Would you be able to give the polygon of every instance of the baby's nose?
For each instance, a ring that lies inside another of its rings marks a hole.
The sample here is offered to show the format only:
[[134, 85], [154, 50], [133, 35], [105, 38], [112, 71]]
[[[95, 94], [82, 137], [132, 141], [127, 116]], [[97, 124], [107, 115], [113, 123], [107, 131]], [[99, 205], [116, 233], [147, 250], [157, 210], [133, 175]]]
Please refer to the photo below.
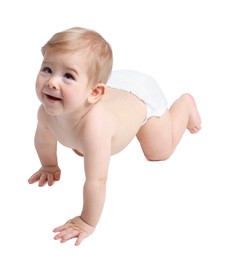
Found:
[[51, 79], [47, 81], [46, 86], [52, 89], [58, 89], [59, 88], [57, 83], [52, 79]]

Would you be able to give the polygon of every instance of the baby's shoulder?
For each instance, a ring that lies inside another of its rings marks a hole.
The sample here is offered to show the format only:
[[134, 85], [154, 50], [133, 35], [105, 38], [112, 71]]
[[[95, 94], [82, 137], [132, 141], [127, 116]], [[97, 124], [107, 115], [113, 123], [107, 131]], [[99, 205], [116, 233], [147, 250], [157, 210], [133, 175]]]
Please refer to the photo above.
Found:
[[99, 132], [102, 130], [109, 131], [114, 127], [116, 119], [115, 120], [114, 114], [106, 103], [101, 102], [101, 103], [96, 104], [87, 114], [83, 119], [81, 125], [84, 130], [87, 129], [89, 129], [89, 131], [98, 132]]
[[103, 124], [107, 124], [109, 123], [112, 116], [112, 112], [107, 104], [102, 102], [98, 102], [98, 104], [97, 104], [88, 112], [86, 117], [85, 118], [85, 123], [92, 125], [98, 125], [98, 126]]

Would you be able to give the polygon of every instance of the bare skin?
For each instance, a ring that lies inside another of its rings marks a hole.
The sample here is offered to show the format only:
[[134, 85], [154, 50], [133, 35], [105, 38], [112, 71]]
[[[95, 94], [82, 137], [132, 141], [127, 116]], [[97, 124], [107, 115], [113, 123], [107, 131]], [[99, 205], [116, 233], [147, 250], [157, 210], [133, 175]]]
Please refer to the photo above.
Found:
[[[93, 233], [99, 221], [102, 212], [105, 199], [107, 178], [110, 156], [121, 151], [137, 136], [146, 158], [150, 160], [165, 160], [172, 154], [186, 128], [192, 133], [198, 132], [201, 127], [201, 121], [194, 100], [190, 94], [183, 94], [160, 118], [152, 117], [143, 125], [146, 115], [146, 108], [143, 102], [128, 92], [111, 88], [100, 83], [93, 87], [88, 87], [85, 59], [83, 52], [53, 55], [51, 52], [46, 54], [36, 81], [36, 91], [41, 103], [38, 113], [38, 123], [35, 138], [35, 145], [42, 167], [29, 178], [30, 185], [38, 180], [38, 185], [42, 186], [46, 183], [51, 186], [56, 181], [60, 179], [61, 171], [59, 167], [56, 152], [58, 142], [72, 149], [79, 155], [84, 157], [84, 164], [86, 180], [84, 185], [83, 198], [83, 208], [81, 214], [69, 220], [65, 224], [54, 229], [57, 234], [54, 238], [63, 242], [77, 237], [75, 245], [79, 245], [86, 237]], [[64, 74], [69, 66], [74, 68], [72, 79]]]
[[137, 137], [141, 145], [143, 151], [145, 155], [148, 160], [164, 160], [169, 158], [174, 151], [179, 142], [182, 137], [185, 130], [187, 129], [193, 134], [198, 132], [201, 128], [201, 119], [194, 100], [191, 94], [185, 93], [178, 99], [173, 103], [169, 110], [166, 111], [162, 117], [154, 117], [150, 118], [146, 124], [140, 128]]

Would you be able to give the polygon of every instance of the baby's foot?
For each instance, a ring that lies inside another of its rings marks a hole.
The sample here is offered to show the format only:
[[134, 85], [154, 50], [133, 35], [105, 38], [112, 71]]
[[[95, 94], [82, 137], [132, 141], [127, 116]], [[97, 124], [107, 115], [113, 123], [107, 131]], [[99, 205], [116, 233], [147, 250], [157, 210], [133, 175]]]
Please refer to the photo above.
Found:
[[190, 112], [189, 119], [188, 123], [187, 128], [190, 132], [191, 133], [197, 133], [201, 128], [201, 120], [200, 115], [197, 109], [196, 103], [194, 99], [191, 94], [186, 93], [182, 95], [183, 98], [187, 100], [187, 101], [190, 106]]

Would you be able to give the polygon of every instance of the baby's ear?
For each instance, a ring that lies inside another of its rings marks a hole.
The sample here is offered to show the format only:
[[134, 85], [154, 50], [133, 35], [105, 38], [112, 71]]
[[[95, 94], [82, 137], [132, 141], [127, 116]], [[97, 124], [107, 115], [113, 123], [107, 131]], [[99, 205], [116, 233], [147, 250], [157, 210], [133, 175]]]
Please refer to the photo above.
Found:
[[104, 95], [105, 91], [105, 84], [101, 83], [98, 83], [96, 87], [92, 88], [92, 91], [89, 97], [88, 98], [88, 102], [91, 103], [95, 103]]

